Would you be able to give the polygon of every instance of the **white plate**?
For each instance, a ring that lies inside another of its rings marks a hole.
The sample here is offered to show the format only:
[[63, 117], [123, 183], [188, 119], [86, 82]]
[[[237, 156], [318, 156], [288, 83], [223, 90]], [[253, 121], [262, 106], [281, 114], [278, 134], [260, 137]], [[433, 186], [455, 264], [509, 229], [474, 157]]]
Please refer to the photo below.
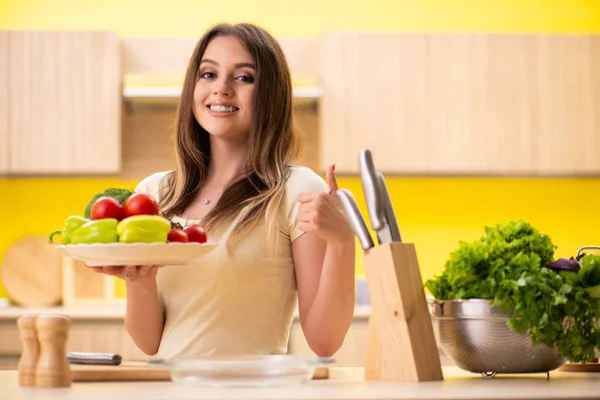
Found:
[[173, 243], [111, 243], [107, 244], [97, 243], [92, 244], [64, 245], [58, 245], [55, 247], [71, 258], [84, 262], [88, 266], [111, 266], [134, 265], [184, 265], [195, 259], [200, 258], [212, 250], [216, 246], [209, 244], [171, 242]]

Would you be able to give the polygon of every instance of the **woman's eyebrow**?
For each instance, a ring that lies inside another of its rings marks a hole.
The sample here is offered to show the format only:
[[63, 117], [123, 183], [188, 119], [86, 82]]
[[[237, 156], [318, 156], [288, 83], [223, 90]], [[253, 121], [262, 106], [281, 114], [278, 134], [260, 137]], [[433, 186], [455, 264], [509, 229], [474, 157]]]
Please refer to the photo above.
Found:
[[[236, 63], [234, 66], [237, 68], [241, 68], [246, 67], [254, 69], [256, 69], [256, 68], [255, 64], [251, 63]], [[205, 58], [201, 60], [200, 64], [207, 63], [217, 66], [219, 65], [216, 61], [209, 59]]]

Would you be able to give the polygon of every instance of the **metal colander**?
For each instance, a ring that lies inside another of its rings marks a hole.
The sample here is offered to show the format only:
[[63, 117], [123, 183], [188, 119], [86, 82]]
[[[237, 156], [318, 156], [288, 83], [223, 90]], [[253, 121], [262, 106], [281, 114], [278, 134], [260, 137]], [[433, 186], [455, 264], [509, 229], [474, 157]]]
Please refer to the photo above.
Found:
[[430, 301], [431, 314], [437, 321], [440, 345], [445, 353], [458, 367], [471, 372], [480, 373], [486, 376], [493, 376], [497, 373], [527, 373], [548, 372], [557, 368], [566, 362], [565, 358], [561, 357], [555, 349], [544, 345], [532, 345], [531, 338], [527, 335], [517, 333], [509, 329], [506, 324], [509, 315], [500, 312], [490, 305], [490, 301], [481, 299], [470, 299], [466, 300]]

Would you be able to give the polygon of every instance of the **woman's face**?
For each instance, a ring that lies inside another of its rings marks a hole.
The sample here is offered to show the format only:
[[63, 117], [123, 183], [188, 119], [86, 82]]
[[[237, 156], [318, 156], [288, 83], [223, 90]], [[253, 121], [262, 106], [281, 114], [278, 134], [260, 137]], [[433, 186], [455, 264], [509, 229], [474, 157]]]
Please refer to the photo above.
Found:
[[194, 90], [193, 113], [199, 124], [211, 135], [228, 139], [246, 141], [249, 134], [252, 122], [253, 102], [253, 94], [255, 89], [256, 69], [253, 58], [236, 37], [230, 36], [218, 36], [209, 43], [202, 57], [199, 68], [197, 81]]

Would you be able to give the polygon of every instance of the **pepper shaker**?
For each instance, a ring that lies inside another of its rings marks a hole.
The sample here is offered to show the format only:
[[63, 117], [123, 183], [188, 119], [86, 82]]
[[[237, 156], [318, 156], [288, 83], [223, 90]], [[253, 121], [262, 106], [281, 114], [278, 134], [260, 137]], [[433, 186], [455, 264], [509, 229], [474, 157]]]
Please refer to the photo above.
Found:
[[21, 356], [17, 367], [18, 371], [19, 386], [35, 386], [36, 382], [36, 369], [39, 358], [40, 349], [37, 332], [36, 323], [37, 316], [32, 314], [28, 315], [23, 315], [17, 319], [17, 323], [19, 330], [22, 347]]
[[36, 370], [36, 387], [70, 387], [72, 380], [71, 369], [67, 358], [66, 347], [70, 325], [70, 317], [62, 315], [39, 315], [36, 321], [36, 324], [40, 346], [40, 354]]

